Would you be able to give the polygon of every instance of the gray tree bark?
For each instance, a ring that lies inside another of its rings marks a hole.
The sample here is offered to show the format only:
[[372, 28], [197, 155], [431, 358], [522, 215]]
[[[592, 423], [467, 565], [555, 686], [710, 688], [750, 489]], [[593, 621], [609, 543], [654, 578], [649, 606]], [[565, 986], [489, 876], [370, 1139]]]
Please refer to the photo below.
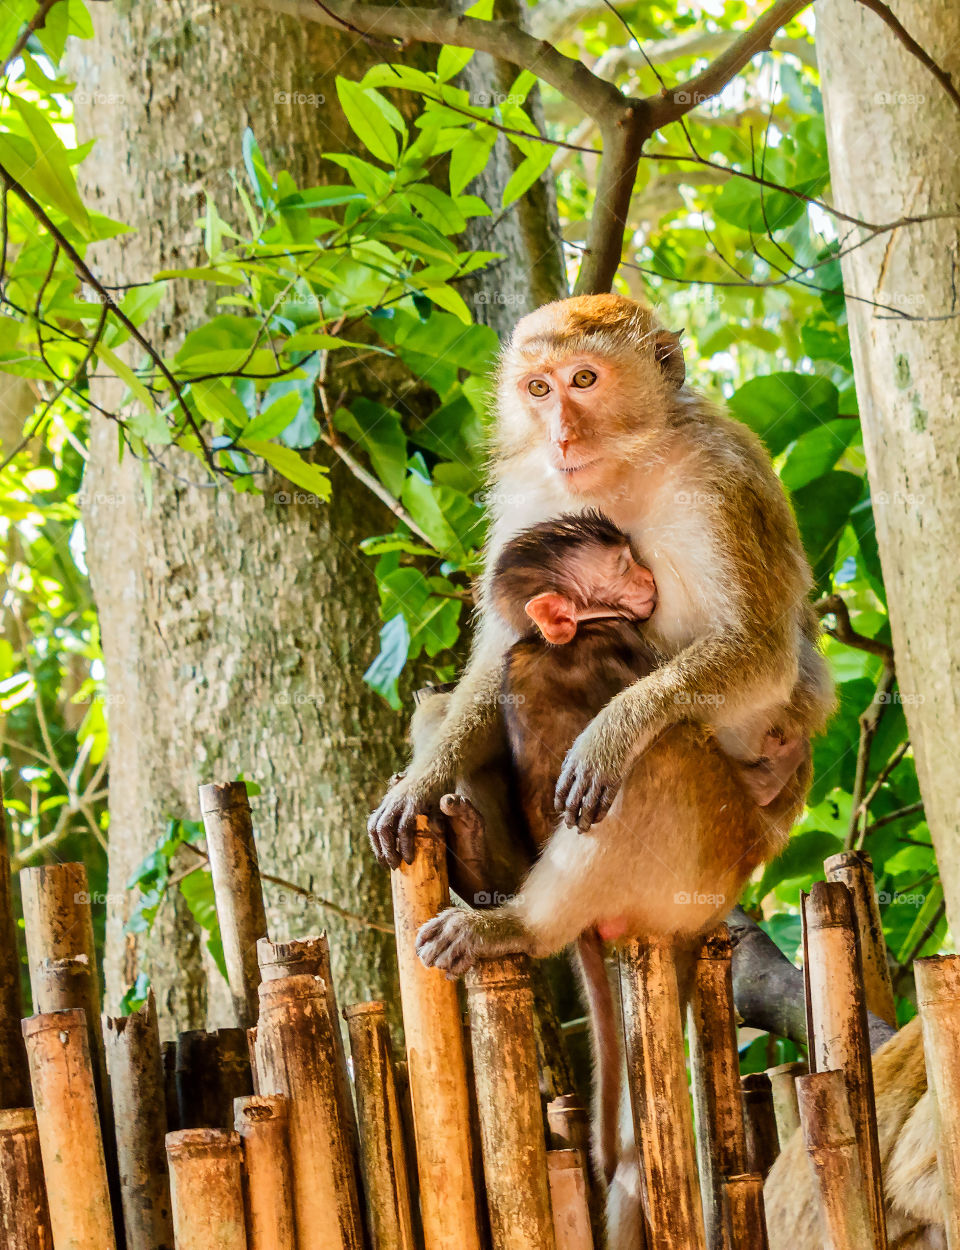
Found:
[[[956, 745], [960, 738], [960, 597], [956, 554], [960, 540], [960, 431], [956, 410], [960, 384], [960, 310], [958, 299], [960, 168], [960, 113], [934, 77], [911, 55], [876, 15], [852, 0], [824, 0], [818, 7], [817, 51], [822, 75], [834, 203], [841, 210], [873, 223], [889, 223], [907, 215], [944, 214], [937, 220], [888, 232], [842, 259], [851, 343], [880, 554], [884, 573], [899, 680], [929, 826], [937, 852], [951, 929], [960, 933], [960, 772], [956, 765]], [[891, 7], [908, 31], [955, 80], [960, 82], [960, 8], [950, 0], [895, 0]], [[894, 312], [854, 300], [854, 295], [893, 307]]]
[[[197, 783], [247, 775], [264, 788], [252, 802], [262, 866], [375, 921], [390, 923], [389, 882], [369, 854], [364, 820], [405, 751], [404, 722], [362, 683], [362, 673], [377, 651], [379, 623], [373, 568], [356, 550], [358, 540], [392, 524], [383, 507], [336, 462], [330, 505], [282, 503], [271, 486], [261, 498], [194, 484], [199, 470], [171, 456], [181, 478], [154, 470], [152, 506], [144, 498], [138, 466], [128, 454], [118, 465], [115, 429], [94, 417], [85, 504], [89, 564], [100, 617], [109, 691], [111, 754], [110, 904], [105, 965], [110, 1011], [141, 967], [152, 977], [165, 1030], [228, 1023], [227, 991], [200, 958], [199, 937], [181, 899], [165, 907], [146, 942], [122, 931], [132, 903], [125, 882], [159, 840], [167, 816], [198, 818]], [[107, 282], [146, 278], [161, 268], [196, 263], [190, 229], [211, 192], [226, 209], [244, 125], [252, 125], [269, 164], [289, 169], [302, 186], [326, 180], [322, 152], [357, 149], [336, 104], [334, 74], [355, 77], [388, 50], [259, 11], [171, 0], [161, 6], [128, 0], [117, 6], [95, 6], [96, 40], [79, 48], [75, 70], [84, 98], [77, 111], [81, 137], [98, 136], [97, 148], [80, 169], [85, 191], [101, 210], [137, 226], [138, 234], [94, 248], [93, 258]], [[267, 885], [268, 922], [276, 939], [329, 927], [340, 1002], [395, 997], [396, 966], [391, 938], [341, 921], [316, 906]], [[190, 327], [211, 313], [204, 295], [179, 285], [176, 300], [163, 309], [161, 337], [175, 344]], [[520, 256], [513, 263], [514, 282], [529, 283]], [[296, 104], [297, 94], [322, 103]]]

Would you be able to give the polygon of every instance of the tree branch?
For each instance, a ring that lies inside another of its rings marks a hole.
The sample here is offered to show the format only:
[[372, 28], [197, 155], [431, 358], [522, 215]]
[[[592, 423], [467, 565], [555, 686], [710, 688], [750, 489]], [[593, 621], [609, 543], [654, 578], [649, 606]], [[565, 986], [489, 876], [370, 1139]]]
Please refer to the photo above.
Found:
[[825, 631], [844, 644], [880, 657], [887, 664], [894, 666], [894, 650], [890, 644], [866, 636], [853, 629], [848, 608], [841, 596], [836, 593], [822, 598], [812, 606], [819, 617], [833, 614], [836, 620], [836, 628]]

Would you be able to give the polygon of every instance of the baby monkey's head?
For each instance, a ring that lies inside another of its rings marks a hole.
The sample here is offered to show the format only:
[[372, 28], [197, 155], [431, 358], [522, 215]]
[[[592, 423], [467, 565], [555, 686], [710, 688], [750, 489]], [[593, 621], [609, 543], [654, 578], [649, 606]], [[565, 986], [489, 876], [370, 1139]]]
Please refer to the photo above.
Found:
[[494, 569], [491, 590], [494, 606], [506, 623], [521, 636], [536, 628], [548, 643], [562, 645], [574, 639], [579, 621], [615, 616], [641, 621], [650, 617], [656, 605], [656, 587], [651, 573], [635, 561], [627, 536], [602, 513], [593, 510], [578, 514], [568, 514], [533, 526], [519, 533], [503, 547]]

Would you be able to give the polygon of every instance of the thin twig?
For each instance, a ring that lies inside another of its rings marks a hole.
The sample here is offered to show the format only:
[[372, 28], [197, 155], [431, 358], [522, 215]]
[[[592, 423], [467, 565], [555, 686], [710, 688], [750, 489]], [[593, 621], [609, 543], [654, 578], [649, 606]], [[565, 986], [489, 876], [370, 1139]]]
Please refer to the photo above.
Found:
[[833, 594], [822, 598], [812, 606], [819, 617], [833, 614], [836, 620], [836, 628], [825, 630], [828, 634], [848, 646], [876, 655], [892, 666], [894, 662], [894, 650], [890, 644], [866, 636], [853, 629], [850, 619], [849, 610], [841, 595]]
[[942, 68], [916, 40], [912, 37], [886, 3], [881, 0], [857, 0], [860, 4], [874, 13], [892, 30], [898, 39], [911, 54], [925, 66], [941, 85], [955, 105], [960, 109], [960, 93], [952, 80], [951, 74]]
[[904, 806], [877, 819], [864, 829], [861, 838], [861, 842], [879, 829], [908, 816], [916, 814], [924, 809], [924, 804], [922, 800]]
[[25, 49], [32, 35], [45, 24], [46, 19], [52, 9], [61, 0], [40, 0], [39, 7], [29, 22], [16, 40], [0, 71], [0, 77], [5, 77], [13, 64]]

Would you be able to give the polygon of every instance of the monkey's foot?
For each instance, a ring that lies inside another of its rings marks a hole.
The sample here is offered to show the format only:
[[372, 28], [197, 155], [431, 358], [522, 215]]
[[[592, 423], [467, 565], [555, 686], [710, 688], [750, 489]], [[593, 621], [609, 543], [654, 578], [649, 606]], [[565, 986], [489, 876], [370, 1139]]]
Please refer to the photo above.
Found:
[[440, 800], [440, 808], [449, 821], [452, 833], [459, 838], [467, 839], [471, 846], [479, 845], [485, 833], [485, 826], [483, 818], [471, 802], [462, 795], [451, 793], [443, 796]]
[[481, 953], [480, 924], [477, 914], [461, 908], [451, 908], [442, 912], [422, 926], [417, 936], [416, 945], [417, 954], [425, 966], [438, 968], [447, 972], [451, 979], [463, 975], [475, 964]]

